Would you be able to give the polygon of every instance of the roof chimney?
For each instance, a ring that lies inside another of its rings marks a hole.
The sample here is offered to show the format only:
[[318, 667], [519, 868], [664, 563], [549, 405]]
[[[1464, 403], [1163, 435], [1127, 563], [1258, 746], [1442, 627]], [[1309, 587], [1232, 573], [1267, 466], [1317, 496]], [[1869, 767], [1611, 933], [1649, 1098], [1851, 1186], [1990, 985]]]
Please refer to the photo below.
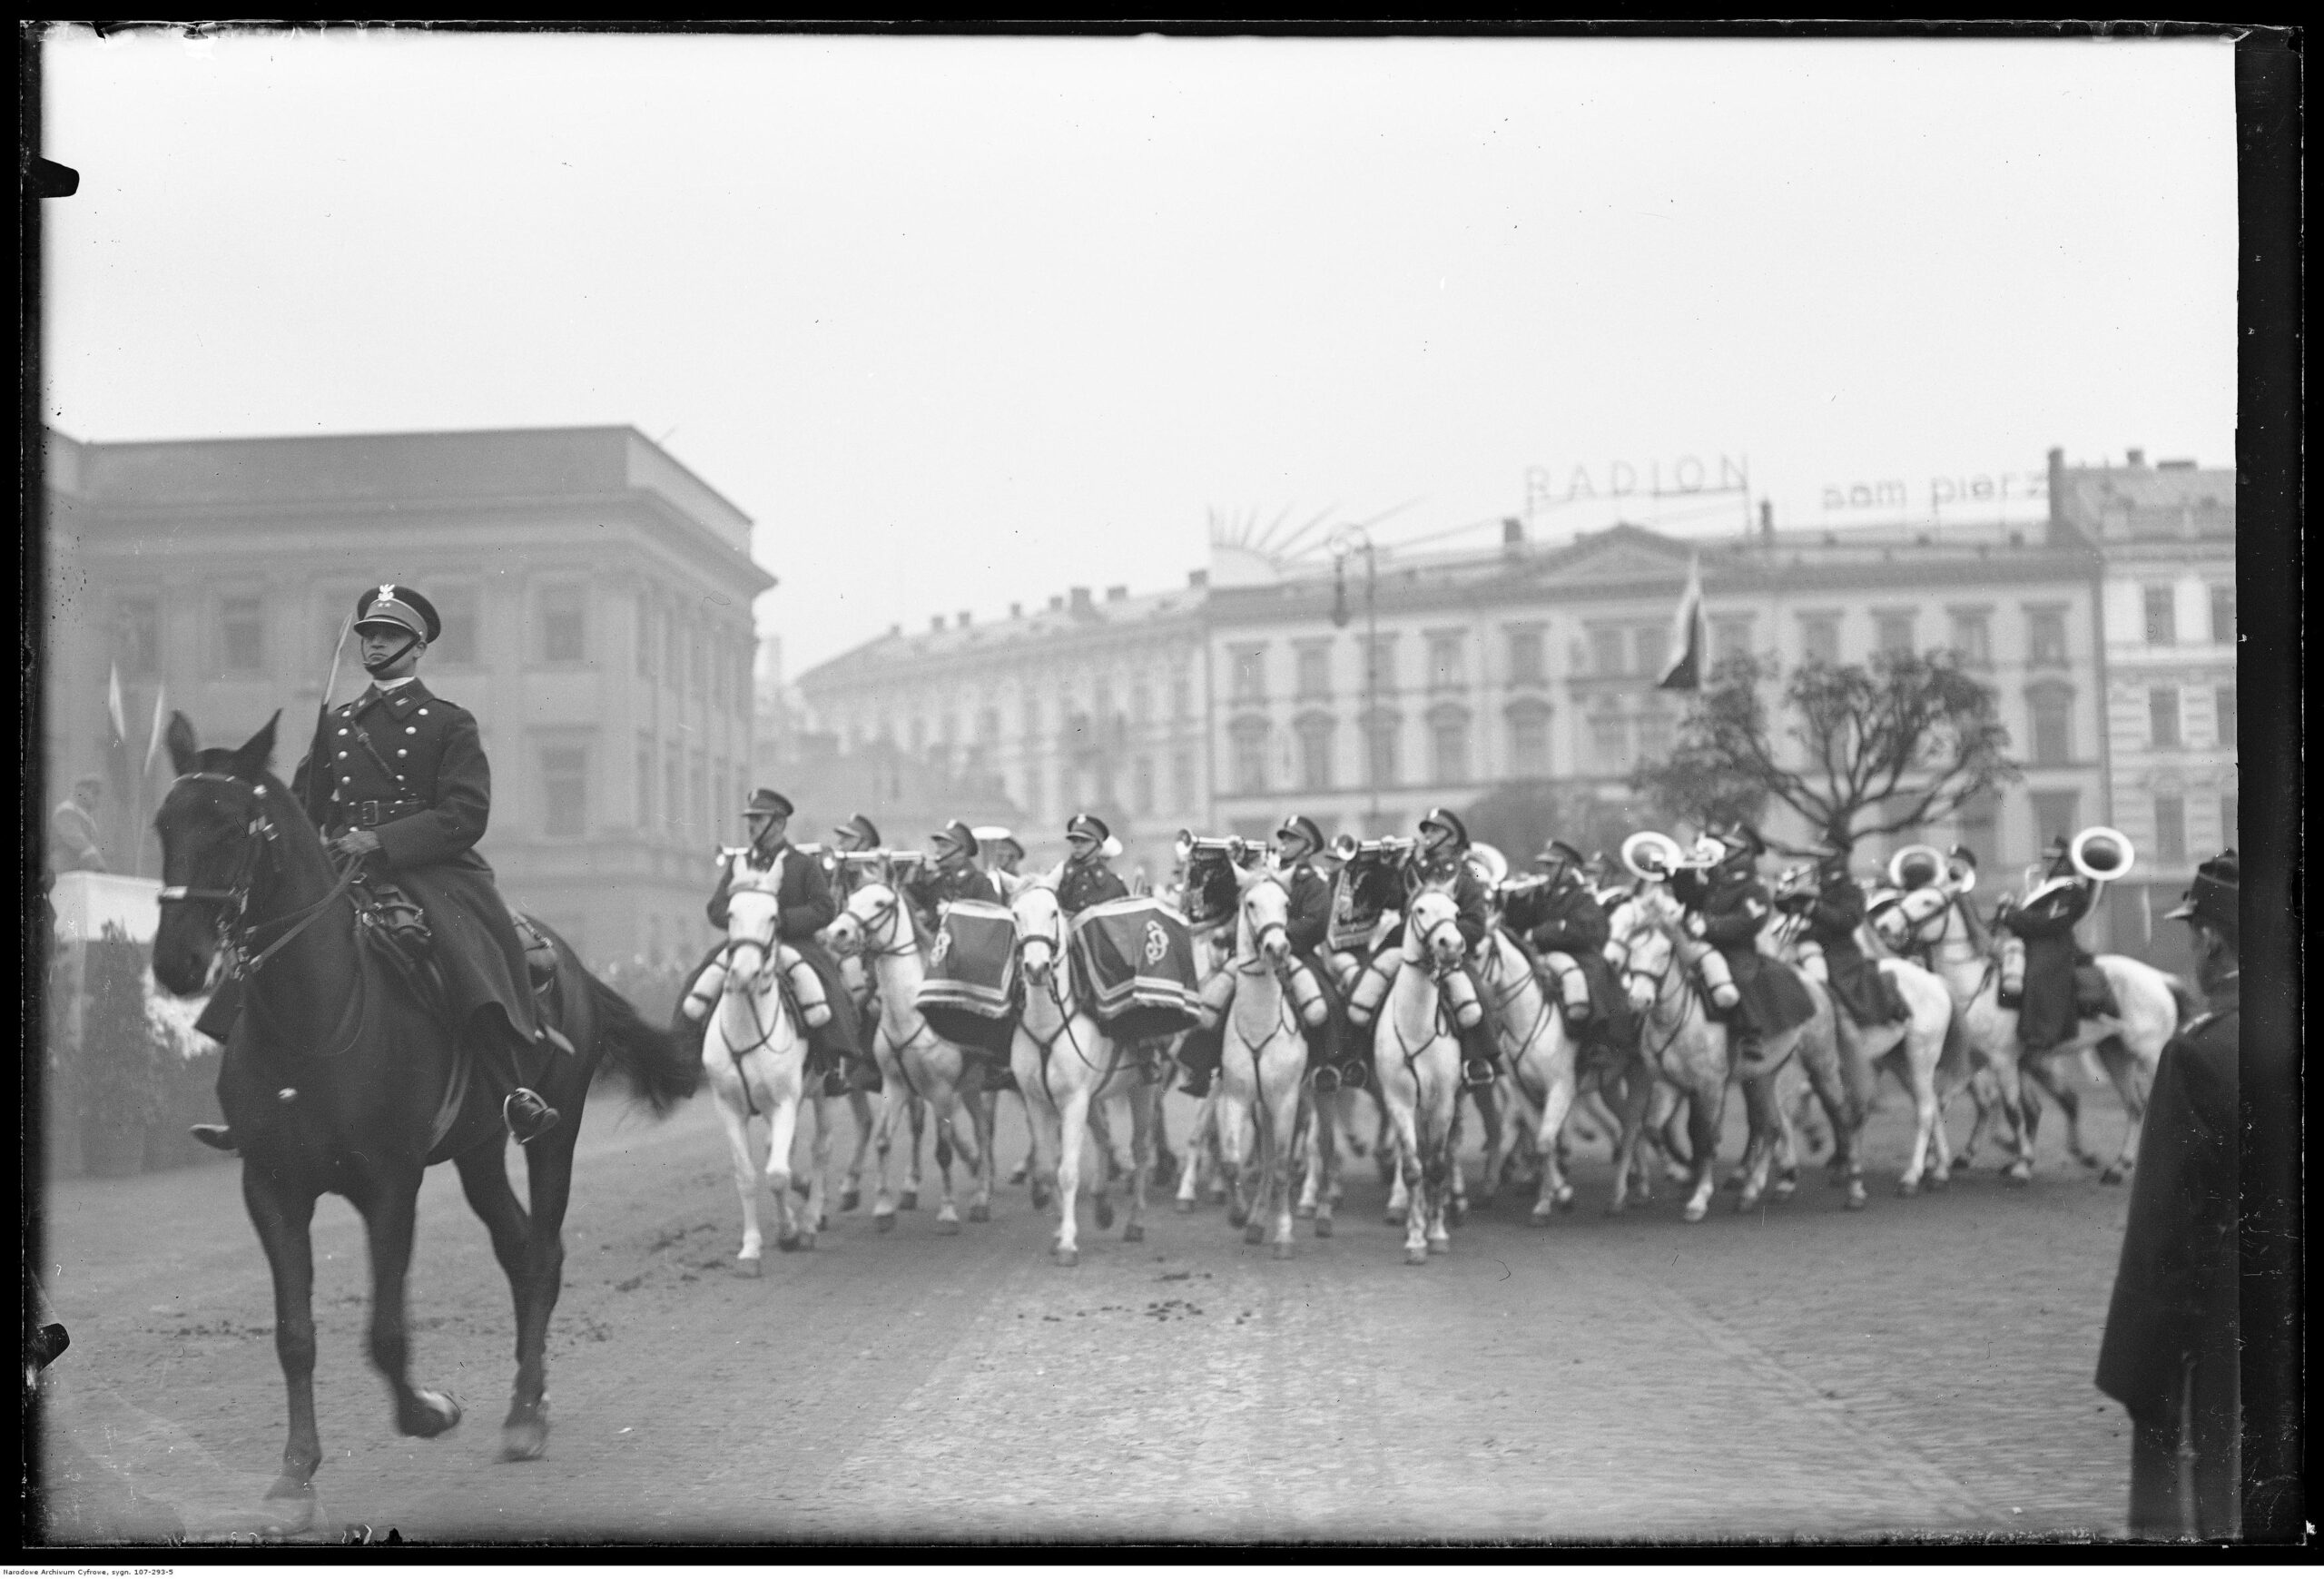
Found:
[[1079, 614], [1090, 612], [1093, 607], [1091, 589], [1087, 587], [1069, 587], [1070, 605], [1073, 612]]
[[971, 623], [971, 612], [968, 610], [962, 610], [958, 613], [957, 619], [958, 627], [964, 629], [969, 627]]
[[2047, 453], [2047, 487], [2049, 538], [2054, 542], [2066, 518], [2066, 489], [2063, 450], [2061, 447], [2052, 447]]
[[1762, 539], [1765, 544], [1772, 545], [1775, 533], [1772, 518], [1772, 501], [1762, 499], [1759, 508], [1759, 524]]
[[1122, 585], [1110, 586], [1106, 588], [1105, 598], [1108, 603], [1118, 602], [1128, 600], [1128, 589], [1126, 584]]
[[931, 631], [941, 631], [944, 627], [944, 617], [940, 614], [931, 616], [930, 627]]
[[1022, 617], [1022, 603], [1012, 601], [1009, 606], [1009, 617], [1013, 620]]
[[1065, 607], [1065, 597], [1061, 595], [1053, 595], [1049, 597], [1048, 606], [1050, 611], [1061, 611]]
[[2139, 469], [2144, 466], [2144, 453], [2142, 449], [2132, 448], [2127, 450], [2127, 466], [2132, 469]]
[[1190, 588], [1206, 588], [1207, 584], [1207, 568], [1198, 568], [1188, 571], [1187, 584]]
[[901, 637], [902, 627], [900, 622], [891, 624], [889, 634], [891, 637]]
[[1524, 523], [1520, 517], [1505, 517], [1502, 520], [1502, 540], [1505, 548], [1521, 547], [1525, 541]]

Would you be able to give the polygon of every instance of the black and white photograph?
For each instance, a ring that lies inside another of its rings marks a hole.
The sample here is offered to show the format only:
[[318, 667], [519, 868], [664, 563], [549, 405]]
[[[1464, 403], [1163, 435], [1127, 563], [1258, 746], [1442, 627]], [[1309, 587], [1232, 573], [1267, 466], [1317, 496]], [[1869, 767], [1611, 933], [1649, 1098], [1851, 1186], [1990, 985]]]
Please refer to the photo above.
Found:
[[419, 1553], [793, 1547], [1236, 1552], [2202, 1546], [2300, 1539], [2296, 1079], [2292, 915], [2296, 536], [2295, 417], [2252, 404], [2254, 369], [2297, 361], [2296, 311], [2253, 288], [2259, 65], [2249, 29], [1344, 29], [37, 25], [22, 29], [28, 340], [23, 366], [25, 913], [25, 1554], [401, 1544]]

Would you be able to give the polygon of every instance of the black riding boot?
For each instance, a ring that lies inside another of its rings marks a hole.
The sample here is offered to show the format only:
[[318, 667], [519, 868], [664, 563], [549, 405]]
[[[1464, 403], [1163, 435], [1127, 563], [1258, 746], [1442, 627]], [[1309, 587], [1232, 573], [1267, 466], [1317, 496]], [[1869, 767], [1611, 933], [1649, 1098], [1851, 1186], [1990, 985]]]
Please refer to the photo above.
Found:
[[1343, 1082], [1342, 1067], [1331, 1057], [1328, 1046], [1328, 1027], [1305, 1033], [1307, 1054], [1306, 1073], [1313, 1078], [1315, 1092], [1319, 1095], [1326, 1095], [1337, 1090]]
[[482, 1039], [478, 1059], [491, 1087], [505, 1091], [502, 1114], [510, 1133], [519, 1145], [528, 1144], [554, 1128], [559, 1120], [560, 1113], [526, 1083], [523, 1064], [550, 1046], [546, 1031], [538, 1044], [527, 1040], [510, 1025], [490, 1026], [490, 1014], [479, 1013], [478, 1027]]
[[1211, 1029], [1196, 1028], [1187, 1034], [1179, 1049], [1178, 1061], [1187, 1072], [1179, 1089], [1190, 1096], [1200, 1098], [1208, 1094], [1213, 1078], [1223, 1061], [1223, 1026]]
[[1462, 1054], [1462, 1083], [1465, 1089], [1475, 1090], [1491, 1087], [1497, 1078], [1499, 1059], [1496, 1041], [1489, 1026], [1481, 1022], [1478, 1026], [1462, 1031], [1460, 1037]]

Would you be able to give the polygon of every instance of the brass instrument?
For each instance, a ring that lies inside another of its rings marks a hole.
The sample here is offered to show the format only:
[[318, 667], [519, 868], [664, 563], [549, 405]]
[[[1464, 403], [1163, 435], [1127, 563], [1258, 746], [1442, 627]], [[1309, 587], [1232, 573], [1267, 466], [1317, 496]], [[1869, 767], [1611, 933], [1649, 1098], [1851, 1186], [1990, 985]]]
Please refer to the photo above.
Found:
[[2118, 882], [2129, 873], [2135, 863], [2135, 848], [2127, 836], [2110, 827], [2099, 825], [2082, 830], [2070, 844], [2067, 859], [2079, 874], [2094, 883]]
[[1173, 846], [1180, 864], [1187, 864], [1199, 853], [1225, 857], [1231, 864], [1238, 866], [1248, 865], [1253, 858], [1265, 851], [1265, 846], [1254, 844], [1239, 835], [1223, 837], [1199, 836], [1186, 829], [1180, 829]]
[[1419, 846], [1417, 839], [1404, 836], [1386, 836], [1377, 839], [1358, 841], [1354, 835], [1344, 833], [1334, 838], [1331, 846], [1332, 855], [1344, 864], [1363, 857], [1374, 860], [1403, 860]]
[[1772, 887], [1772, 903], [1778, 908], [1814, 900], [1821, 893], [1817, 867], [1810, 864], [1800, 864], [1787, 869], [1777, 878]]
[[1466, 857], [1470, 864], [1490, 890], [1508, 878], [1510, 868], [1506, 856], [1494, 845], [1475, 841], [1470, 845]]
[[1634, 877], [1646, 882], [1661, 882], [1680, 870], [1707, 870], [1719, 864], [1714, 856], [1689, 854], [1669, 835], [1647, 829], [1630, 835], [1621, 845], [1619, 858]]
[[1945, 856], [1933, 845], [1913, 844], [1899, 848], [1892, 857], [1886, 870], [1892, 886], [1904, 890], [1944, 884], [1948, 875], [1948, 867]]

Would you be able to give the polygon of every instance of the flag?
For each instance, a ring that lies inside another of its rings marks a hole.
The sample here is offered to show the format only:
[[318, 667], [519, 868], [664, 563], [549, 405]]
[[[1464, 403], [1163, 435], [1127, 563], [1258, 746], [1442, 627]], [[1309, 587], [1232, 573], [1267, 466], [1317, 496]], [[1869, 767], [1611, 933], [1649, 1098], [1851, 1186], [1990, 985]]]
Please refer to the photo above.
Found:
[[105, 807], [101, 835], [110, 869], [115, 869], [119, 853], [135, 837], [134, 783], [131, 773], [124, 709], [117, 663], [109, 667], [106, 704], [105, 780], [109, 804]]
[[1700, 690], [1703, 666], [1702, 597], [1699, 557], [1690, 558], [1689, 577], [1673, 620], [1670, 642], [1671, 656], [1657, 683], [1659, 690]]
[[143, 771], [149, 778], [161, 754], [163, 738], [166, 706], [166, 684], [157, 686], [153, 708], [148, 748], [143, 764]]
[[109, 668], [107, 707], [110, 728], [109, 747], [118, 748], [125, 745], [127, 737], [123, 697], [117, 664]]

